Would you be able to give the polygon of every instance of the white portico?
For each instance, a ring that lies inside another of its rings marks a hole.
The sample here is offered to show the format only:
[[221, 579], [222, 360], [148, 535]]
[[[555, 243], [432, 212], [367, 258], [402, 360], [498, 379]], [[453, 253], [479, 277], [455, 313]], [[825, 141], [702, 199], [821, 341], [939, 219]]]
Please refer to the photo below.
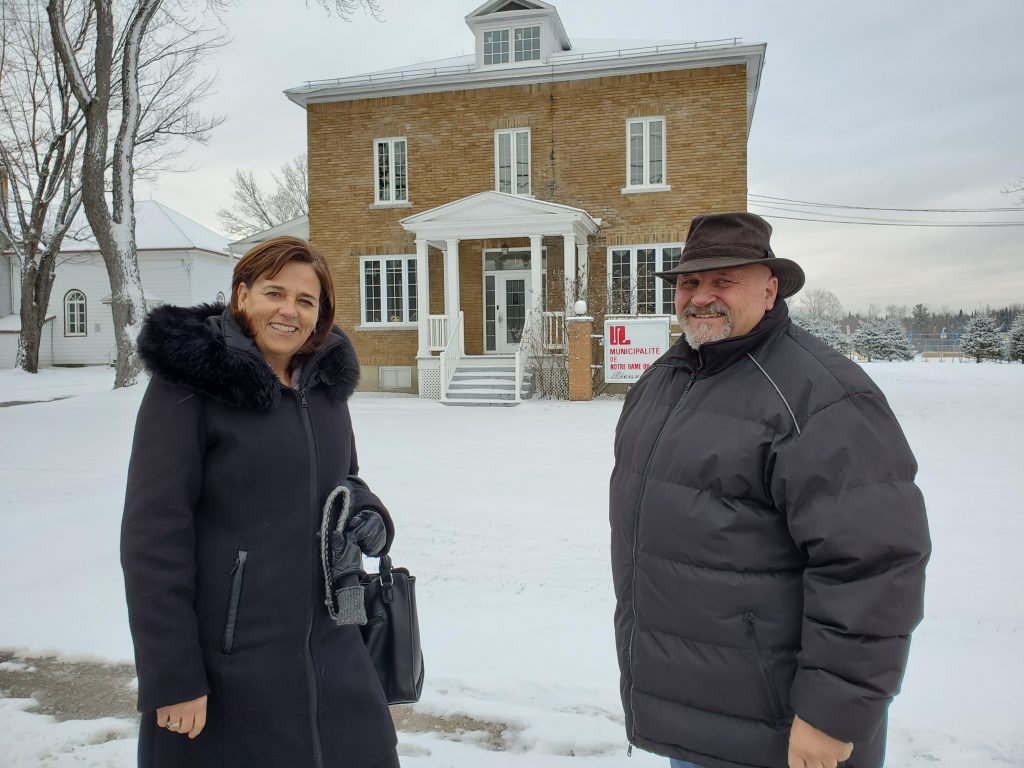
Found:
[[[587, 239], [597, 233], [600, 223], [583, 210], [519, 195], [490, 191], [475, 194], [403, 219], [399, 224], [415, 237], [417, 260], [418, 343], [417, 360], [421, 396], [446, 400], [454, 368], [466, 357], [464, 320], [461, 297], [459, 244], [463, 241], [498, 241], [528, 239], [529, 249], [502, 249], [478, 256], [486, 262], [484, 281], [484, 353], [517, 355], [517, 399], [521, 362], [518, 358], [519, 339], [532, 328], [541, 328], [545, 289], [545, 257], [543, 238], [560, 238], [563, 247], [564, 303], [571, 315], [575, 298], [586, 295], [588, 263]], [[444, 315], [430, 315], [429, 248], [440, 250], [443, 260]], [[559, 333], [565, 317], [558, 313]]]

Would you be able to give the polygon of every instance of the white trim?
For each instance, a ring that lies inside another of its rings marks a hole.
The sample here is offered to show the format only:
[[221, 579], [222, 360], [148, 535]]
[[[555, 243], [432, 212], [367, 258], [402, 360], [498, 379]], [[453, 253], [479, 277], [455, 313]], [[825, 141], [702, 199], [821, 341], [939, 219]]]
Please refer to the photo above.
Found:
[[[452, 66], [447, 59], [380, 72], [316, 81], [306, 81], [303, 85], [285, 90], [286, 97], [305, 108], [308, 104], [509, 86], [517, 86], [723, 66], [746, 64], [746, 97], [748, 134], [754, 115], [766, 50], [766, 43], [745, 44], [737, 38], [724, 40], [687, 42], [669, 45], [645, 46], [612, 50], [602, 53], [578, 54], [568, 49], [530, 67], [482, 67], [469, 63]], [[473, 61], [480, 62], [479, 51]]]
[[[64, 337], [84, 337], [88, 336], [88, 302], [85, 292], [77, 288], [70, 288], [65, 293], [62, 301]], [[69, 331], [69, 326], [71, 319], [71, 314], [68, 307], [69, 303], [69, 295], [76, 293], [81, 297], [81, 301], [76, 300], [75, 304], [81, 304], [81, 331]]]
[[[634, 191], [640, 192], [663, 191], [671, 191], [667, 178], [667, 121], [664, 115], [627, 118], [625, 135], [626, 141], [626, 183], [621, 192]], [[662, 127], [661, 138], [661, 146], [662, 182], [650, 182], [650, 125], [654, 122], [660, 122]], [[642, 124], [642, 149], [643, 157], [641, 169], [643, 181], [639, 184], [632, 184], [631, 141], [630, 129], [633, 124]]]
[[[521, 128], [498, 129], [494, 131], [494, 173], [495, 191], [501, 192], [500, 185], [500, 137], [508, 134], [510, 145], [510, 191], [504, 194], [532, 197], [532, 130], [528, 127], [519, 127]], [[517, 153], [517, 143], [516, 139], [518, 133], [525, 133], [527, 137], [527, 191], [522, 193], [518, 192]]]
[[397, 202], [381, 202], [373, 203], [368, 205], [368, 210], [396, 209], [394, 208], [412, 208], [413, 204], [409, 201], [401, 201]]
[[[395, 206], [408, 202], [410, 198], [409, 149], [408, 139], [404, 136], [396, 136], [394, 137], [378, 137], [373, 139], [373, 175], [374, 205]], [[388, 144], [388, 170], [390, 185], [390, 198], [380, 198], [379, 174], [380, 170], [378, 147], [383, 144]], [[405, 199], [397, 199], [396, 179], [395, 146], [396, 142], [404, 142], [405, 184]]]
[[[414, 329], [418, 328], [418, 320], [410, 320], [410, 300], [412, 293], [409, 288], [409, 265], [417, 261], [417, 254], [389, 254], [380, 256], [361, 256], [359, 262], [359, 271], [360, 309], [359, 324], [355, 327], [360, 330], [371, 330]], [[384, 319], [375, 322], [367, 320], [366, 293], [366, 274], [365, 267], [368, 262], [378, 262], [380, 267], [380, 313], [382, 318], [388, 317], [387, 296], [387, 267], [385, 262], [389, 260], [402, 260], [402, 321], [388, 321]], [[417, 313], [421, 312], [419, 290], [420, 278], [418, 268], [416, 273], [416, 303]]]
[[671, 185], [663, 184], [658, 185], [641, 185], [629, 187], [623, 187], [620, 191], [622, 195], [631, 194], [655, 193], [660, 192], [670, 192], [672, 189]]
[[[486, 346], [486, 324], [487, 320], [486, 277], [495, 276], [504, 272], [519, 272], [524, 271], [531, 274], [531, 294], [532, 292], [532, 272], [531, 268], [524, 270], [487, 270], [486, 265], [488, 254], [501, 254], [502, 248], [486, 248], [481, 250], [482, 277], [481, 281], [482, 297], [482, 334], [484, 355], [498, 355], [503, 353], [497, 352], [497, 322], [495, 318], [495, 350], [488, 350]], [[542, 278], [542, 288], [541, 295], [543, 300], [548, 268], [544, 266], [547, 255], [547, 247], [543, 245], [541, 250]], [[508, 248], [508, 254], [519, 253], [531, 254], [531, 247], [516, 246]], [[495, 297], [497, 300], [497, 280], [495, 280]]]
[[[607, 313], [612, 315], [652, 317], [657, 316], [675, 317], [674, 309], [670, 312], [659, 311], [649, 314], [637, 315], [639, 301], [638, 292], [638, 260], [635, 253], [641, 249], [654, 249], [656, 253], [655, 258], [655, 271], [664, 271], [664, 248], [678, 248], [681, 254], [684, 244], [680, 242], [662, 242], [660, 243], [639, 243], [606, 247], [606, 275], [605, 288], [607, 305], [611, 306], [612, 252], [625, 250], [630, 252], [629, 266], [630, 305], [628, 313]], [[655, 277], [655, 310], [663, 310], [662, 289], [667, 285], [659, 278]]]

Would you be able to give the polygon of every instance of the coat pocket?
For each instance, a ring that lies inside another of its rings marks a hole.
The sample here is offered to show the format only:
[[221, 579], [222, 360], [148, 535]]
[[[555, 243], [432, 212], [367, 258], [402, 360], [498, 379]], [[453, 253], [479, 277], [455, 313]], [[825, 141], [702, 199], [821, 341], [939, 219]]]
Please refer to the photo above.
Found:
[[772, 716], [777, 723], [785, 720], [785, 714], [775, 679], [771, 672], [769, 664], [758, 637], [755, 614], [748, 613], [743, 617], [746, 623], [748, 635], [752, 638], [759, 668], [768, 697], [772, 712]]
[[235, 563], [229, 573], [231, 577], [229, 597], [223, 637], [222, 652], [228, 655], [233, 651], [238, 612], [246, 562], [248, 554], [246, 550], [239, 549], [237, 554]]

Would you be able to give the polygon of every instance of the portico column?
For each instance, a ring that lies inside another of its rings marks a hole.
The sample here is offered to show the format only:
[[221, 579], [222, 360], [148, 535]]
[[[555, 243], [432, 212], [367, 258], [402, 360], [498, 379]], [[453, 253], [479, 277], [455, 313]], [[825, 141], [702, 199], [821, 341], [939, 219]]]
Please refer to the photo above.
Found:
[[531, 309], [537, 311], [542, 311], [543, 290], [542, 281], [542, 235], [530, 235], [531, 271], [531, 288], [532, 294]]
[[429, 317], [430, 309], [429, 286], [428, 245], [426, 240], [417, 239], [415, 243], [416, 247], [416, 273], [418, 344], [417, 357], [426, 357], [430, 355], [429, 331]]
[[577, 255], [579, 282], [577, 293], [577, 297], [587, 302], [589, 308], [588, 279], [589, 266], [588, 247], [586, 239], [583, 239], [583, 241], [577, 244]]
[[457, 327], [460, 308], [459, 261], [459, 239], [446, 239], [446, 246], [447, 257], [446, 264], [446, 291], [449, 301], [447, 306], [448, 326], [449, 337]]
[[573, 317], [574, 291], [576, 272], [576, 246], [574, 233], [563, 234], [563, 274], [564, 318]]

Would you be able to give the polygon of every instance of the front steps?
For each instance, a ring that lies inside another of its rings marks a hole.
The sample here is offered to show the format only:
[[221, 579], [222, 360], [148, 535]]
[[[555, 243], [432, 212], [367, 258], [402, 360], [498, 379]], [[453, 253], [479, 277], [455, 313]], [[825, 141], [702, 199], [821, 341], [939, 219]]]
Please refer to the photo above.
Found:
[[[515, 400], [515, 357], [484, 356], [460, 358], [447, 393], [447, 400], [441, 400], [442, 404], [452, 406], [487, 406], [508, 407], [519, 405]], [[532, 396], [532, 378], [524, 373], [521, 391], [523, 400]]]

